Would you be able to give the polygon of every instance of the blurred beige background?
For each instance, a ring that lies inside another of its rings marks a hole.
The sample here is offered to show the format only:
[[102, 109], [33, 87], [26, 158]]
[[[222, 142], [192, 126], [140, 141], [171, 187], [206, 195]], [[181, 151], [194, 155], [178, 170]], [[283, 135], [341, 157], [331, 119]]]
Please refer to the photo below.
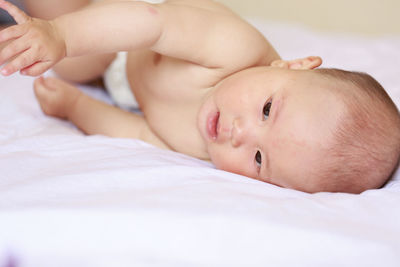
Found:
[[241, 15], [245, 17], [253, 17], [262, 18], [270, 20], [304, 24], [312, 27], [318, 30], [325, 30], [341, 32], [356, 32], [368, 35], [378, 35], [395, 34], [400, 35], [400, 0], [302, 0], [217, 0], [228, 6]]

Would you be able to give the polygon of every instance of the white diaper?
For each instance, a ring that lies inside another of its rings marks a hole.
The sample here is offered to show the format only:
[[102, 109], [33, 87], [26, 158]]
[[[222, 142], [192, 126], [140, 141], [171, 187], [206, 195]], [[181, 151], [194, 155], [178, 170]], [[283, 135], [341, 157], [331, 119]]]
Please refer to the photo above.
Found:
[[131, 90], [127, 77], [126, 69], [127, 57], [127, 52], [118, 52], [116, 57], [104, 73], [103, 78], [106, 89], [114, 101], [116, 105], [122, 108], [129, 109], [138, 109], [139, 106]]

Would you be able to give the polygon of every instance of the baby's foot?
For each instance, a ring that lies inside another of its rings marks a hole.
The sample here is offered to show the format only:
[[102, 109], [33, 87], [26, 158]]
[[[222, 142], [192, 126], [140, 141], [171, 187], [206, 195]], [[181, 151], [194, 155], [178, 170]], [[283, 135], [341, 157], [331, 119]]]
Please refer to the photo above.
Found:
[[35, 80], [34, 85], [34, 92], [43, 112], [48, 115], [53, 116], [64, 119], [68, 119], [68, 115], [70, 111], [74, 109], [75, 104], [82, 93], [74, 86], [59, 79], [52, 77], [44, 78], [40, 77]]

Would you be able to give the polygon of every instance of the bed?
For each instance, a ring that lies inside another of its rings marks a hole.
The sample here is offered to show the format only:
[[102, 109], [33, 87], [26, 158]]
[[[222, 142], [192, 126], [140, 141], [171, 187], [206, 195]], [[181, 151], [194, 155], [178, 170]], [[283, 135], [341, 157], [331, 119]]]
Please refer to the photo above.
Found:
[[[309, 194], [279, 187], [215, 169], [211, 164], [180, 154], [159, 149], [137, 140], [119, 139], [102, 136], [85, 136], [70, 123], [44, 116], [35, 100], [32, 88], [33, 78], [16, 75], [0, 78], [0, 266], [8, 267], [119, 266], [360, 266], [400, 266], [400, 173], [395, 174], [392, 180], [381, 189], [367, 191], [359, 195], [339, 193], [325, 193]], [[316, 32], [300, 26], [273, 23], [260, 20], [250, 20], [275, 46], [284, 59], [319, 54], [324, 60], [323, 67], [337, 67], [368, 72], [381, 82], [399, 108], [400, 104], [400, 36], [369, 37], [353, 35]], [[110, 103], [109, 98], [103, 91], [80, 85], [85, 92]]]

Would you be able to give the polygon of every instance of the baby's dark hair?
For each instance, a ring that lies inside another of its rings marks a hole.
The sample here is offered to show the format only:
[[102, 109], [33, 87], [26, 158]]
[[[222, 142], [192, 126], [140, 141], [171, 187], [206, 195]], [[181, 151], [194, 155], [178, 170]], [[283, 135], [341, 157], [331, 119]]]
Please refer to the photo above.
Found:
[[332, 142], [327, 149], [327, 156], [325, 161], [318, 172], [321, 178], [321, 186], [328, 191], [359, 193], [368, 189], [382, 187], [392, 176], [399, 164], [400, 156], [400, 113], [396, 106], [381, 85], [372, 77], [365, 73], [348, 71], [336, 69], [327, 69], [321, 68], [314, 71], [335, 82], [335, 94], [343, 101], [345, 109], [333, 134]]

